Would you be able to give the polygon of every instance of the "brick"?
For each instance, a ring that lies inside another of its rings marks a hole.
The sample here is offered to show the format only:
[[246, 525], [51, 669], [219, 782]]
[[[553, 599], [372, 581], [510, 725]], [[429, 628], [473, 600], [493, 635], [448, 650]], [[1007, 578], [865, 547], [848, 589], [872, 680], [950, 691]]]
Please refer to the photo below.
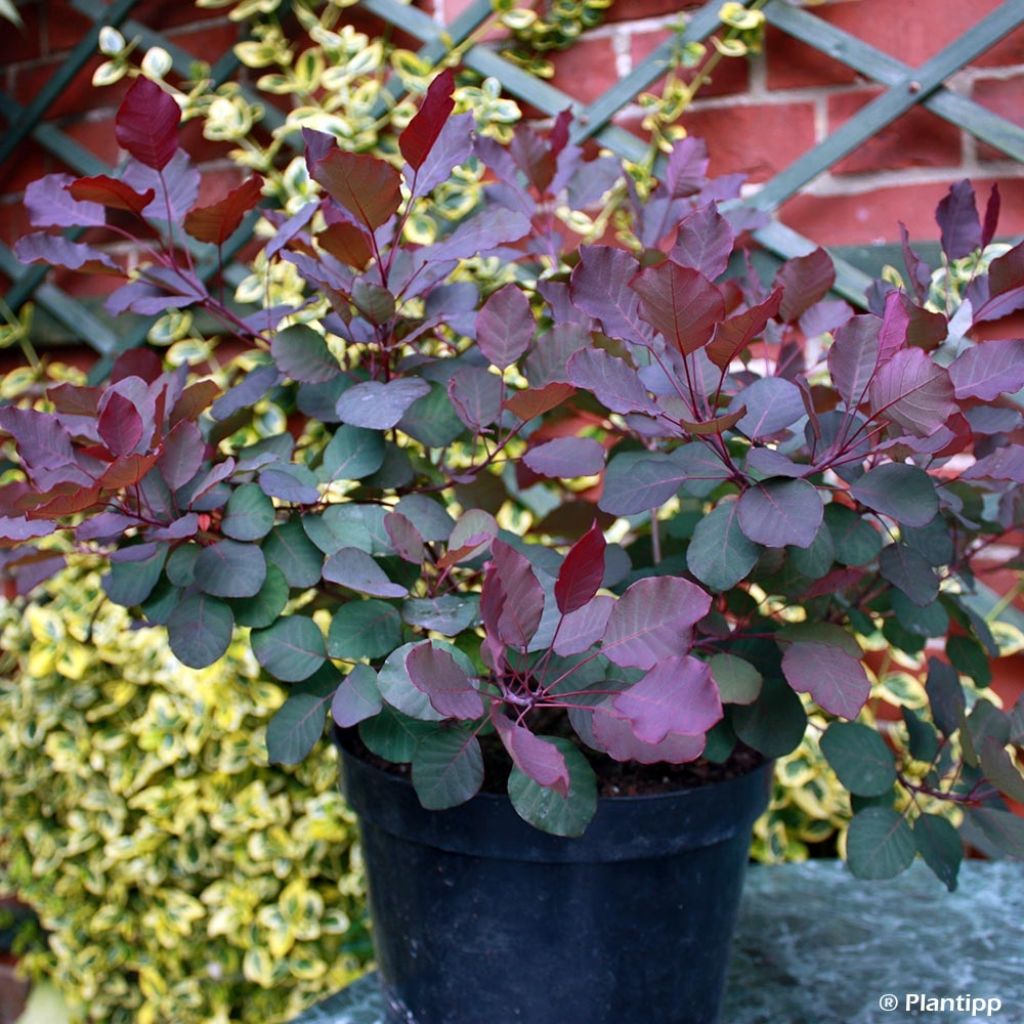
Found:
[[0, 34], [0, 67], [6, 67], [19, 62], [35, 60], [44, 55], [45, 30], [41, 3], [36, 2], [22, 5], [18, 7], [24, 26], [19, 29], [3, 21], [3, 30]]
[[[131, 85], [127, 78], [114, 85], [100, 89], [92, 85], [92, 74], [102, 61], [101, 56], [96, 56], [87, 63], [61, 92], [45, 113], [46, 120], [84, 113], [97, 107], [116, 106]], [[14, 98], [22, 105], [28, 104], [41, 90], [62, 64], [58, 57], [41, 64], [17, 70], [15, 75]]]
[[222, 9], [208, 9], [200, 8], [191, 0], [142, 0], [132, 10], [131, 19], [151, 27], [164, 31], [175, 26], [190, 25], [210, 20], [223, 19], [226, 12]]
[[20, 197], [12, 197], [4, 200], [0, 205], [0, 241], [9, 246], [13, 245], [16, 240], [34, 230], [29, 221], [28, 213]]
[[[894, 170], [912, 167], [952, 167], [961, 163], [961, 133], [957, 127], [922, 107], [915, 107], [873, 136], [835, 166], [833, 172], [839, 174], [863, 173], [878, 170]], [[882, 89], [875, 88], [831, 95], [828, 99], [828, 117], [829, 133], [834, 132], [857, 112], [882, 93]]]
[[[783, 169], [814, 145], [814, 109], [811, 103], [760, 104], [693, 109], [683, 114], [682, 123], [690, 134], [704, 138], [708, 145], [711, 176], [739, 172], [745, 173], [752, 182], [764, 181]], [[640, 134], [635, 117], [621, 120], [623, 126]]]
[[[782, 221], [818, 243], [826, 245], [849, 245], [891, 243], [899, 241], [899, 221], [905, 222], [912, 239], [938, 241], [939, 231], [934, 220], [934, 209], [957, 177], [952, 175], [948, 182], [885, 187], [850, 195], [799, 195], [783, 205], [779, 216]], [[974, 179], [974, 186], [979, 195], [986, 198], [993, 179], [998, 181], [1002, 197], [1002, 213], [999, 229], [1000, 237], [1024, 232], [1024, 179], [1020, 178]]]
[[[972, 96], [980, 105], [1000, 115], [1015, 124], [1024, 127], [1024, 107], [1021, 102], [1024, 86], [1024, 75], [1006, 79], [977, 79], [973, 85]], [[996, 148], [984, 143], [979, 143], [977, 152], [980, 161], [1006, 160], [1010, 158]]]
[[206, 24], [198, 26], [193, 25], [170, 30], [165, 33], [166, 38], [200, 60], [214, 63], [243, 37], [238, 24], [230, 21], [223, 21], [216, 23]]
[[0, 166], [0, 195], [7, 195], [21, 192], [28, 183], [57, 168], [44, 149], [29, 138], [18, 147], [17, 155]]
[[611, 40], [607, 38], [584, 38], [579, 40], [569, 49], [553, 55], [552, 60], [555, 70], [551, 85], [564, 91], [577, 100], [588, 103], [594, 100], [618, 81], [615, 54]]
[[770, 25], [767, 30], [765, 42], [766, 68], [766, 85], [772, 90], [803, 88], [853, 83], [859, 77], [852, 69], [809, 45]]
[[113, 110], [106, 116], [97, 118], [92, 114], [85, 118], [67, 119], [60, 124], [61, 130], [110, 167], [115, 167], [122, 155], [115, 137], [115, 127]]
[[[701, 7], [703, 0], [623, 0], [623, 2], [615, 3], [606, 11], [606, 22], [622, 22], [667, 15], [675, 15]], [[451, 0], [445, 0], [446, 5]]]
[[[700, 87], [699, 96], [703, 97], [718, 96], [745, 92], [749, 85], [749, 73], [748, 62], [744, 59], [726, 58], [720, 61], [712, 76]], [[634, 69], [661, 44], [675, 35], [670, 29], [659, 29], [658, 30], [638, 32], [631, 36], [631, 54], [632, 64]], [[699, 68], [686, 70], [683, 74], [683, 80], [689, 84], [699, 72]], [[661, 94], [661, 85], [660, 80], [650, 91]], [[711, 51], [705, 58], [702, 65], [711, 57]]]
[[46, 5], [45, 30], [45, 40], [48, 53], [53, 54], [70, 50], [80, 41], [93, 24], [92, 19], [74, 9], [66, 0], [52, 0]]

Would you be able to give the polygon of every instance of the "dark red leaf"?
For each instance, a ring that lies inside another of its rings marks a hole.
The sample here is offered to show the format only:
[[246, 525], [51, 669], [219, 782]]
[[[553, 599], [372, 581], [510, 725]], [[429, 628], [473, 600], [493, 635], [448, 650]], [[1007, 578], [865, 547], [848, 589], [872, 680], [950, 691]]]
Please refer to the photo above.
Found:
[[98, 403], [103, 391], [99, 388], [75, 386], [69, 383], [62, 383], [47, 389], [46, 395], [53, 404], [56, 411], [68, 415], [95, 417], [97, 413]]
[[183, 420], [195, 420], [204, 410], [210, 406], [220, 393], [220, 387], [212, 380], [203, 380], [188, 386], [174, 405], [170, 417], [171, 428]]
[[777, 273], [774, 285], [783, 289], [780, 313], [783, 320], [788, 323], [796, 321], [805, 312], [828, 293], [835, 280], [835, 269], [831, 258], [825, 250], [819, 247], [810, 254], [786, 261]]
[[130, 453], [141, 439], [143, 432], [143, 421], [135, 405], [129, 400], [116, 392], [111, 392], [101, 408], [98, 423], [98, 430], [101, 438], [111, 452], [116, 455], [124, 455]]
[[416, 172], [423, 165], [454, 107], [453, 93], [455, 82], [453, 71], [449, 68], [445, 70], [432, 81], [421, 107], [399, 137], [399, 149], [407, 162]]
[[79, 178], [67, 186], [67, 190], [75, 200], [85, 202], [94, 202], [113, 209], [123, 210], [140, 216], [155, 196], [153, 188], [140, 193], [124, 182], [105, 175], [98, 175], [91, 177]]
[[491, 719], [502, 742], [517, 768], [540, 786], [551, 788], [563, 796], [568, 794], [570, 783], [569, 770], [563, 755], [556, 746], [535, 735], [526, 727], [516, 724], [492, 707]]
[[981, 247], [984, 248], [988, 246], [994, 237], [997, 229], [1001, 205], [1001, 198], [998, 183], [993, 183], [986, 206], [981, 238]]
[[572, 612], [586, 604], [592, 599], [601, 585], [605, 571], [604, 555], [606, 543], [603, 533], [596, 522], [589, 531], [572, 546], [561, 566], [554, 590], [557, 606], [563, 615]]
[[531, 388], [516, 393], [504, 402], [504, 407], [511, 411], [522, 420], [529, 420], [559, 406], [575, 393], [573, 385], [555, 382], [540, 388]]
[[724, 370], [757, 337], [762, 333], [769, 320], [778, 313], [782, 298], [782, 290], [777, 287], [765, 301], [716, 325], [714, 336], [706, 350], [708, 356], [715, 365]]
[[397, 171], [387, 163], [367, 154], [351, 153], [335, 148], [312, 164], [310, 169], [312, 177], [323, 186], [329, 195], [371, 232], [386, 222], [397, 210], [401, 201], [400, 185], [401, 179]]
[[140, 347], [127, 350], [117, 357], [110, 372], [109, 383], [113, 384], [132, 376], [139, 377], [148, 384], [152, 384], [163, 373], [163, 366], [160, 357], [150, 349]]
[[195, 208], [187, 214], [184, 224], [186, 231], [198, 240], [220, 246], [236, 231], [245, 214], [259, 203], [264, 182], [258, 175], [250, 178], [232, 190], [222, 200], [208, 206]]
[[106, 490], [118, 490], [138, 483], [156, 463], [158, 457], [154, 454], [130, 454], [117, 457], [108, 467], [98, 481], [101, 487]]
[[708, 343], [716, 326], [726, 315], [722, 293], [708, 278], [698, 271], [667, 261], [660, 265], [643, 269], [630, 284], [640, 297], [640, 316], [663, 335], [668, 342], [685, 354], [690, 354]]
[[544, 607], [544, 592], [528, 560], [504, 541], [495, 540], [492, 546], [492, 560], [504, 599], [496, 624], [496, 632], [499, 639], [509, 646], [525, 652], [539, 625]]
[[363, 270], [373, 257], [371, 241], [365, 230], [356, 224], [341, 220], [329, 223], [327, 227], [316, 236], [321, 247], [343, 263], [358, 270]]
[[952, 185], [948, 194], [940, 202], [936, 210], [936, 220], [941, 230], [941, 243], [944, 253], [951, 259], [958, 259], [969, 255], [981, 246], [982, 230], [978, 215], [974, 190], [969, 181], [965, 179]]
[[440, 714], [448, 718], [473, 719], [480, 717], [484, 711], [482, 698], [472, 684], [470, 679], [450, 654], [429, 642], [425, 642], [409, 651], [405, 664], [410, 680], [417, 689], [426, 694], [432, 707]]
[[557, 157], [565, 148], [570, 139], [569, 131], [573, 115], [571, 107], [567, 107], [557, 115], [549, 137], [549, 149], [553, 157]]
[[115, 133], [118, 144], [140, 162], [157, 171], [161, 170], [170, 162], [178, 148], [179, 137], [178, 128], [181, 118], [181, 111], [172, 97], [147, 77], [136, 78], [121, 104], [115, 119]]

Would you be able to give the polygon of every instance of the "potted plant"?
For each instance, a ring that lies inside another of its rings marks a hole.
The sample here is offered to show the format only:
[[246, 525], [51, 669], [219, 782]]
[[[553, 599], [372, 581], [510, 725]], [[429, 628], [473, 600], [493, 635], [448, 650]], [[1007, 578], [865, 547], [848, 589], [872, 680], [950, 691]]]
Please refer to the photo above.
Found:
[[[165, 626], [178, 659], [195, 668], [216, 662], [241, 626], [264, 670], [292, 690], [267, 732], [272, 760], [296, 762], [316, 743], [332, 710], [350, 799], [362, 822], [381, 977], [394, 1019], [436, 1024], [459, 1019], [670, 1023], [715, 1021], [752, 823], [766, 804], [772, 760], [800, 742], [810, 701], [834, 718], [821, 742], [856, 809], [846, 848], [852, 870], [869, 880], [898, 873], [919, 853], [951, 888], [962, 852], [949, 807], [977, 845], [1022, 853], [1021, 822], [1006, 809], [1023, 786], [1011, 752], [1021, 741], [1021, 707], [1007, 715], [958, 676], [982, 686], [995, 641], [967, 600], [974, 555], [1021, 524], [1019, 410], [1000, 397], [1024, 386], [1021, 341], [967, 342], [968, 327], [1024, 305], [1021, 246], [991, 260], [996, 201], [981, 224], [966, 182], [940, 208], [952, 317], [930, 307], [928, 271], [908, 247], [909, 288], [878, 284], [865, 315], [827, 297], [835, 272], [823, 250], [785, 263], [769, 286], [743, 264], [743, 234], [761, 215], [738, 203], [739, 179], [708, 181], [706, 150], [689, 138], [673, 148], [660, 182], [628, 177], [614, 219], [623, 245], [575, 245], [569, 226], [610, 188], [609, 158], [584, 159], [561, 116], [547, 137], [521, 130], [508, 148], [473, 136], [471, 114], [452, 115], [450, 72], [437, 77], [390, 162], [341, 150], [331, 136], [305, 131], [307, 168], [322, 194], [288, 219], [273, 213], [264, 258], [291, 262], [314, 291], [306, 303], [242, 315], [202, 283], [180, 229], [215, 253], [261, 197], [254, 177], [213, 205], [195, 207], [198, 177], [177, 145], [178, 108], [155, 84], [138, 79], [117, 114], [117, 138], [132, 157], [120, 179], [48, 177], [28, 188], [26, 203], [39, 232], [19, 242], [20, 258], [125, 276], [111, 252], [46, 232], [51, 227], [89, 227], [129, 237], [143, 261], [107, 302], [114, 312], [202, 308], [250, 346], [236, 383], [225, 393], [142, 350], [124, 353], [98, 386], [48, 388], [44, 407], [6, 406], [0, 420], [21, 461], [0, 492], [6, 571], [23, 590], [52, 568], [61, 545], [109, 553], [108, 597]], [[930, 718], [905, 710], [910, 752], [898, 760], [882, 734], [855, 721], [871, 692], [859, 637], [915, 652], [944, 637], [947, 658], [929, 661]], [[486, 206], [431, 245], [405, 238], [406, 219], [459, 164], [487, 168]], [[266, 394], [289, 411], [288, 429], [253, 442], [249, 427]]]

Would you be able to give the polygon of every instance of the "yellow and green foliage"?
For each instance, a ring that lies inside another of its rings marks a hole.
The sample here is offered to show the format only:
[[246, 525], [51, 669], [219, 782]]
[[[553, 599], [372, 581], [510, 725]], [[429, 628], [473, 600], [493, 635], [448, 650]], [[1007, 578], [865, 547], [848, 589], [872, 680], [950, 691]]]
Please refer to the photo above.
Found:
[[14, 891], [37, 912], [48, 939], [22, 961], [30, 975], [55, 982], [80, 1019], [115, 1024], [265, 1024], [288, 1019], [313, 1000], [344, 985], [359, 972], [368, 952], [363, 903], [363, 879], [353, 820], [338, 794], [336, 754], [328, 742], [296, 770], [267, 766], [264, 725], [285, 697], [278, 687], [262, 680], [246, 643], [236, 643], [225, 660], [202, 672], [185, 669], [173, 658], [160, 631], [133, 628], [126, 611], [104, 599], [97, 574], [70, 569], [53, 581], [36, 604], [0, 604], [0, 758], [4, 765], [0, 794], [0, 890]]

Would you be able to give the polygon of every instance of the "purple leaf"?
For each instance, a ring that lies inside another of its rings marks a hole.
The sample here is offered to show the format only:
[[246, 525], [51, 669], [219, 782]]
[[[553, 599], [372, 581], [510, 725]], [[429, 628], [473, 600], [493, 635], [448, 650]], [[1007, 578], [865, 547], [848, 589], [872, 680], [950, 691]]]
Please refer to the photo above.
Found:
[[198, 197], [201, 175], [185, 151], [180, 149], [174, 153], [170, 162], [164, 169], [162, 174], [140, 162], [129, 161], [121, 179], [139, 192], [154, 191], [155, 197], [142, 213], [146, 218], [168, 221], [168, 207], [171, 222], [180, 222], [194, 205]]
[[987, 340], [965, 350], [948, 368], [956, 399], [975, 398], [991, 401], [1006, 393], [1014, 393], [1024, 387], [1024, 340]]
[[722, 293], [708, 278], [698, 271], [667, 261], [657, 266], [644, 268], [630, 283], [630, 287], [640, 296], [640, 316], [681, 352], [689, 354], [703, 347], [709, 342], [717, 324], [726, 317]]
[[461, 669], [450, 654], [426, 642], [415, 647], [408, 652], [405, 663], [409, 678], [415, 687], [427, 696], [431, 705], [438, 713], [447, 718], [464, 719], [476, 719], [484, 714], [484, 705], [481, 696], [472, 685], [470, 677]]
[[19, 542], [33, 538], [46, 536], [57, 530], [54, 522], [40, 520], [30, 521], [23, 517], [15, 517], [0, 515], [0, 541], [12, 541]]
[[203, 462], [206, 446], [198, 427], [192, 421], [184, 420], [176, 425], [165, 440], [157, 464], [165, 481], [172, 490], [176, 490], [189, 482], [199, 470]]
[[505, 716], [495, 711], [490, 716], [501, 741], [516, 767], [525, 775], [541, 786], [552, 789], [563, 796], [568, 796], [570, 782], [569, 771], [564, 756], [558, 748], [538, 737], [523, 726], [515, 724]]
[[67, 187], [77, 179], [67, 174], [50, 174], [29, 183], [25, 190], [23, 202], [29, 214], [30, 223], [36, 228], [59, 227], [76, 227], [103, 226], [106, 222], [106, 212], [99, 203], [75, 200], [67, 191]]
[[835, 332], [834, 341], [828, 353], [828, 366], [832, 381], [849, 410], [855, 410], [865, 397], [879, 361], [879, 334], [881, 323], [878, 317], [868, 314], [855, 316]]
[[952, 185], [948, 194], [940, 202], [936, 210], [936, 220], [941, 230], [941, 245], [944, 253], [951, 259], [958, 259], [969, 255], [982, 246], [982, 230], [978, 215], [974, 190], [969, 181], [965, 179]]
[[813, 543], [823, 518], [823, 503], [817, 488], [806, 480], [773, 478], [746, 490], [737, 502], [737, 512], [741, 529], [749, 540], [770, 547], [780, 548], [790, 545], [806, 549]]
[[900, 350], [876, 373], [869, 390], [869, 402], [873, 414], [885, 416], [918, 436], [927, 436], [939, 428], [958, 411], [949, 374], [945, 369], [937, 365], [925, 352], [918, 348]]
[[277, 228], [274, 234], [265, 247], [264, 252], [267, 259], [271, 259], [301, 233], [306, 226], [312, 219], [319, 207], [319, 203], [311, 200]]
[[1000, 448], [978, 460], [961, 474], [961, 479], [972, 480], [1004, 480], [1024, 484], [1024, 445], [1010, 445]]
[[480, 367], [463, 367], [453, 374], [448, 383], [448, 394], [456, 413], [465, 425], [475, 432], [495, 422], [501, 416], [503, 386], [500, 377]]
[[998, 185], [995, 181], [992, 185], [986, 207], [981, 237], [980, 246], [983, 250], [989, 245], [994, 237], [997, 229], [1001, 205], [1001, 197]]
[[827, 712], [849, 719], [855, 719], [870, 695], [870, 682], [860, 661], [839, 647], [813, 642], [800, 642], [792, 645], [783, 656], [782, 669], [788, 683], [796, 691], [809, 693], [816, 703]]
[[565, 615], [557, 631], [552, 644], [555, 653], [563, 657], [583, 652], [598, 642], [605, 634], [609, 617], [616, 603], [616, 599], [608, 595], [598, 595], [586, 604]]
[[627, 589], [612, 610], [602, 644], [602, 652], [618, 666], [650, 669], [662, 659], [685, 653], [690, 647], [690, 628], [708, 613], [711, 602], [710, 596], [695, 584], [680, 578], [665, 576], [639, 579]]
[[421, 565], [424, 559], [424, 544], [423, 539], [412, 521], [400, 512], [393, 511], [386, 514], [383, 520], [384, 527], [394, 549], [402, 559], [416, 565]]
[[637, 738], [645, 743], [655, 744], [665, 740], [671, 734], [694, 736], [704, 734], [722, 718], [723, 710], [718, 690], [707, 663], [690, 655], [669, 657], [655, 664], [641, 680], [613, 700], [613, 710], [630, 721]]
[[263, 365], [247, 372], [240, 382], [214, 401], [211, 412], [214, 419], [220, 421], [227, 419], [235, 413], [256, 403], [280, 380], [280, 374], [275, 366]]
[[659, 507], [672, 497], [682, 485], [689, 484], [693, 494], [707, 494], [722, 480], [728, 479], [729, 471], [717, 456], [702, 444], [686, 444], [668, 453], [654, 452], [647, 456], [630, 453], [613, 458], [606, 472], [604, 490], [598, 504], [601, 509], [614, 515], [631, 515]]
[[736, 423], [737, 428], [752, 439], [756, 440], [776, 435], [806, 416], [806, 411], [801, 393], [797, 386], [781, 377], [766, 377], [756, 380], [734, 396], [728, 408], [735, 413], [745, 406], [746, 412]]
[[776, 274], [774, 285], [783, 289], [780, 313], [783, 320], [788, 323], [794, 322], [828, 293], [835, 281], [835, 269], [831, 258], [825, 250], [819, 247], [808, 255], [788, 260]]
[[188, 539], [196, 534], [199, 530], [199, 516], [195, 513], [189, 513], [176, 519], [166, 526], [147, 530], [146, 536], [156, 541], [171, 541]]
[[74, 464], [75, 458], [71, 438], [68, 432], [54, 417], [35, 410], [21, 409], [10, 406], [0, 409], [0, 429], [12, 436], [16, 443], [20, 459], [30, 472], [57, 469]]
[[540, 476], [560, 478], [572, 478], [598, 474], [604, 467], [604, 449], [598, 442], [590, 438], [570, 437], [561, 437], [541, 444], [528, 450], [523, 457], [524, 464]]
[[879, 560], [879, 569], [881, 576], [904, 593], [909, 600], [920, 607], [924, 607], [935, 601], [939, 592], [939, 579], [928, 560], [921, 554], [904, 544], [895, 543], [885, 546]]
[[670, 733], [659, 744], [648, 744], [638, 739], [631, 723], [612, 712], [611, 701], [607, 701], [597, 706], [593, 714], [591, 728], [595, 744], [616, 761], [649, 764], [665, 763], [680, 764], [693, 761], [700, 757], [706, 747], [705, 735], [689, 736]]
[[905, 526], [922, 527], [928, 525], [938, 511], [939, 503], [934, 483], [927, 473], [915, 466], [895, 463], [886, 463], [869, 470], [850, 490], [855, 499], [874, 511], [892, 517]]
[[399, 136], [399, 148], [408, 165], [416, 172], [420, 169], [438, 138], [454, 107], [453, 91], [455, 86], [454, 73], [450, 68], [445, 68], [431, 83], [419, 110]]
[[451, 235], [432, 246], [419, 250], [423, 262], [438, 263], [444, 261], [461, 259], [485, 253], [497, 247], [520, 239], [531, 230], [530, 219], [521, 213], [501, 208], [488, 210], [463, 222]]
[[408, 593], [407, 588], [392, 582], [372, 557], [365, 552], [353, 547], [343, 547], [331, 555], [324, 564], [322, 574], [324, 580], [338, 584], [352, 590], [378, 597], [388, 598], [403, 597]]
[[142, 418], [134, 403], [119, 393], [111, 391], [107, 393], [101, 401], [98, 422], [98, 430], [101, 438], [109, 450], [116, 455], [125, 455], [134, 451], [142, 437], [144, 427]]
[[122, 273], [121, 268], [108, 254], [87, 244], [74, 242], [60, 235], [51, 235], [40, 232], [24, 236], [15, 241], [14, 252], [21, 263], [41, 263], [51, 266], [59, 266], [67, 269], [101, 273], [105, 272]]
[[153, 285], [141, 280], [137, 280], [126, 283], [108, 296], [104, 303], [104, 308], [115, 317], [128, 310], [143, 315], [159, 315], [172, 308], [183, 308], [194, 304], [198, 298], [192, 295], [170, 296]]
[[453, 169], [462, 164], [472, 155], [474, 132], [474, 116], [471, 111], [450, 117], [445, 124], [425, 161], [417, 173], [413, 197], [421, 197], [427, 195], [435, 188], [448, 180]]
[[533, 338], [535, 324], [528, 298], [515, 284], [507, 284], [489, 297], [478, 314], [476, 324], [478, 346], [491, 363], [499, 369], [504, 369], [513, 363], [525, 352]]
[[975, 279], [974, 287], [986, 286], [977, 298], [969, 289], [968, 294], [974, 304], [974, 323], [999, 319], [1024, 307], [1024, 241], [991, 262], [987, 278]]
[[709, 359], [720, 369], [727, 369], [734, 359], [757, 337], [763, 333], [768, 322], [778, 313], [782, 299], [782, 289], [776, 289], [765, 301], [716, 325], [714, 336], [706, 350]]
[[375, 381], [364, 382], [345, 391], [338, 400], [336, 411], [342, 422], [370, 429], [385, 430], [395, 426], [414, 402], [429, 393], [430, 387], [426, 381], [414, 378], [405, 378], [383, 383]]
[[904, 262], [912, 290], [917, 301], [923, 303], [927, 297], [930, 288], [931, 274], [931, 268], [925, 263], [911, 246], [909, 240], [909, 234], [905, 225], [900, 221], [901, 246]]
[[887, 295], [879, 335], [879, 363], [884, 364], [907, 345], [911, 321], [909, 310], [909, 301], [904, 293], [896, 291]]
[[555, 584], [554, 593], [559, 611], [564, 615], [576, 611], [591, 601], [602, 584], [605, 572], [605, 554], [606, 542], [603, 533], [596, 522], [572, 547], [564, 559]]
[[665, 189], [672, 198], [683, 198], [699, 192], [706, 184], [709, 161], [707, 146], [704, 140], [693, 136], [688, 136], [675, 144], [667, 162], [664, 180]]
[[699, 271], [707, 278], [713, 280], [721, 275], [727, 267], [735, 239], [728, 222], [721, 215], [713, 203], [708, 203], [686, 216], [680, 223], [676, 243], [668, 255], [675, 264]]
[[567, 361], [567, 374], [571, 383], [577, 387], [590, 391], [611, 411], [623, 413], [637, 412], [656, 415], [661, 411], [650, 397], [636, 372], [624, 361], [611, 355], [602, 349], [590, 348], [575, 352]]
[[649, 325], [640, 317], [640, 297], [629, 285], [640, 267], [637, 261], [627, 250], [609, 246], [581, 246], [580, 261], [574, 269], [570, 281], [572, 302], [578, 309], [600, 321], [606, 334], [610, 337], [647, 346], [653, 341], [653, 334]]
[[172, 97], [159, 86], [141, 75], [135, 80], [118, 109], [115, 121], [115, 133], [118, 144], [135, 158], [150, 168], [160, 171], [170, 162], [178, 147], [178, 128], [181, 118], [181, 111]]
[[525, 652], [539, 625], [544, 609], [544, 592], [528, 560], [504, 541], [495, 539], [492, 545], [492, 558], [489, 564], [494, 569], [492, 592], [497, 596], [493, 606], [498, 613], [492, 624], [499, 640], [509, 646]]
[[315, 475], [303, 464], [290, 464], [272, 465], [260, 471], [258, 480], [260, 489], [268, 496], [295, 504], [310, 505], [319, 501], [320, 496]]
[[382, 710], [383, 704], [376, 680], [376, 673], [368, 665], [360, 664], [355, 666], [338, 687], [332, 699], [332, 716], [337, 725], [342, 728], [350, 728], [367, 719], [374, 717]]

